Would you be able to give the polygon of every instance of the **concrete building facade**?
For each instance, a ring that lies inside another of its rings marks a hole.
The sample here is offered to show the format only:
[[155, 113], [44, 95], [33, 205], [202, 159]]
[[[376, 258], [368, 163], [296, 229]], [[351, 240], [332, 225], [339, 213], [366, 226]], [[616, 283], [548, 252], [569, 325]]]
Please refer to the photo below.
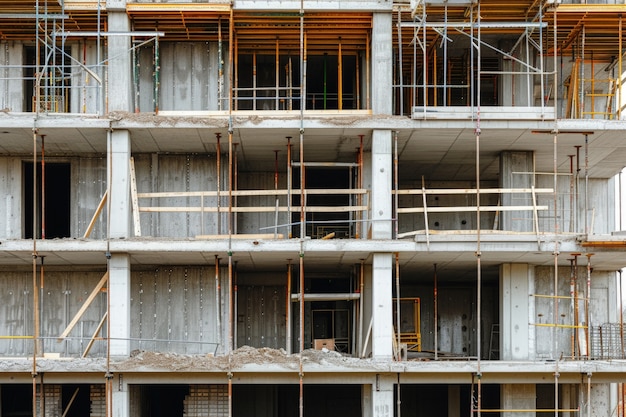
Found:
[[465, 0], [138, 1], [118, 0], [18, 0], [0, 8], [0, 340], [0, 417], [319, 416], [376, 417], [501, 415], [622, 416], [626, 365], [621, 295], [626, 246], [621, 217], [621, 172], [626, 160], [623, 78], [623, 21], [626, 5], [616, 2]]

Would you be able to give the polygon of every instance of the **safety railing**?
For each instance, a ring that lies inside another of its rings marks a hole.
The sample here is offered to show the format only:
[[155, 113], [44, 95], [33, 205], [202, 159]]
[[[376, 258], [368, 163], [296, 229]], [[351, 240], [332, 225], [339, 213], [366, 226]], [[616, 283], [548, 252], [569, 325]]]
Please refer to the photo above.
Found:
[[[505, 213], [526, 212], [531, 213], [529, 226], [522, 227], [520, 231], [540, 233], [539, 212], [548, 210], [550, 206], [538, 204], [538, 194], [549, 194], [555, 191], [550, 188], [531, 188], [484, 188], [479, 190], [475, 189], [408, 189], [394, 191], [398, 200], [398, 207], [396, 207], [396, 218], [399, 224], [402, 225], [402, 217], [408, 215], [412, 216], [419, 215], [423, 217], [415, 223], [423, 223], [423, 229], [403, 231], [397, 234], [398, 239], [419, 234], [425, 234], [428, 239], [434, 226], [439, 226], [438, 222], [431, 222], [429, 216], [439, 213], [449, 214], [454, 213], [475, 213], [479, 211], [491, 217], [481, 220], [481, 229], [483, 223], [487, 221], [494, 226], [493, 229], [502, 230], [503, 220], [498, 217]], [[520, 205], [508, 204], [503, 204], [503, 195], [523, 195], [525, 203]], [[451, 205], [443, 205], [444, 199], [438, 197], [448, 197], [457, 196], [473, 197], [472, 201], [465, 201], [465, 205], [455, 204], [459, 199], [450, 199]], [[404, 204], [398, 199], [404, 196], [417, 196], [421, 204]], [[481, 205], [477, 204], [477, 194], [488, 196], [498, 196], [499, 198], [481, 199]], [[472, 229], [472, 223], [466, 223], [461, 227], [455, 225], [452, 229], [457, 230], [465, 228]], [[436, 204], [428, 204], [431, 197]], [[478, 227], [475, 223], [473, 229]]]
[[[280, 238], [290, 236], [291, 228], [300, 225], [301, 221], [278, 223], [279, 214], [291, 217], [303, 212], [306, 225], [306, 233], [310, 235], [316, 231], [315, 238], [323, 225], [326, 238], [335, 237], [352, 237], [359, 233], [362, 223], [368, 219], [369, 204], [327, 205], [314, 205], [306, 201], [310, 196], [331, 195], [348, 197], [349, 201], [356, 200], [355, 196], [367, 196], [369, 192], [365, 189], [307, 189], [303, 191], [296, 189], [276, 189], [272, 190], [195, 191], [181, 192], [151, 192], [137, 193], [133, 196], [135, 235], [141, 237], [141, 224], [140, 213], [175, 213], [184, 214], [195, 213], [202, 214], [195, 221], [195, 227], [189, 228], [200, 232], [197, 237], [216, 237], [229, 235], [223, 232], [223, 228], [217, 227], [216, 234], [210, 235], [205, 234], [209, 220], [203, 215], [208, 214], [213, 215], [215, 220], [212, 224], [219, 224], [221, 215], [234, 215], [247, 213], [266, 214], [273, 224], [259, 224], [257, 229], [262, 233], [254, 237]], [[186, 205], [161, 205], [157, 202], [163, 199], [174, 199], [179, 203], [184, 201]], [[288, 204], [289, 199], [303, 196], [305, 201], [304, 207], [298, 204]], [[242, 198], [254, 198], [254, 205], [241, 205]], [[346, 226], [356, 224], [351, 233], [346, 233]], [[358, 199], [367, 202], [369, 198]], [[239, 224], [243, 230], [245, 225]], [[149, 200], [156, 204], [150, 205]], [[332, 232], [337, 234], [329, 237]], [[246, 230], [251, 230], [247, 224]]]

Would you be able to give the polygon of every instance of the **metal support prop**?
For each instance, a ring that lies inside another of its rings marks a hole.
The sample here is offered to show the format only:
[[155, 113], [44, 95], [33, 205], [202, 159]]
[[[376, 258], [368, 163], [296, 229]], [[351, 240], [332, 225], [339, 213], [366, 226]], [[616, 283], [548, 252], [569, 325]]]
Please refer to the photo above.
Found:
[[45, 151], [44, 144], [46, 135], [41, 135], [41, 203], [41, 239], [45, 241], [46, 235], [46, 227], [45, 204], [45, 199], [46, 195], [45, 190]]
[[216, 306], [215, 304], [216, 322], [216, 332], [218, 337], [219, 343], [223, 342], [221, 327], [222, 329], [221, 320], [220, 297], [220, 290], [219, 267], [219, 259], [218, 255], [215, 255], [215, 300]]
[[396, 304], [396, 318], [395, 316], [396, 324], [396, 360], [399, 361], [401, 360], [401, 332], [400, 325], [401, 327], [400, 314], [400, 302], [401, 294], [400, 296], [399, 261], [399, 254], [397, 251], [395, 254], [395, 270]]
[[221, 235], [221, 211], [220, 213], [221, 205], [221, 150], [220, 143], [221, 133], [215, 133], [216, 137], [216, 193], [217, 195], [216, 199], [217, 217], [216, 221], [217, 229], [216, 234]]
[[154, 111], [157, 115], [159, 111], [159, 101], [160, 79], [160, 67], [159, 46], [159, 42], [158, 37], [155, 37], [154, 56], [154, 96], [153, 100], [154, 106]]
[[434, 299], [434, 357], [436, 361], [438, 358], [438, 284], [437, 269], [437, 265], [435, 262], [434, 267], [434, 289], [433, 293]]
[[287, 277], [286, 294], [287, 292], [286, 301], [286, 352], [291, 355], [292, 352], [292, 310], [291, 306], [292, 278], [292, 270], [291, 259], [288, 259], [287, 268]]

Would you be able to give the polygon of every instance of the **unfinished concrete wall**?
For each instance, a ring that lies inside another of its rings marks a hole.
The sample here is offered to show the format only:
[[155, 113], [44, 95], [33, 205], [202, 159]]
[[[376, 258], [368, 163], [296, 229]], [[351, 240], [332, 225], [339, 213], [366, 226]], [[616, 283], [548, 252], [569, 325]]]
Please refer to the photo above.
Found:
[[[158, 89], [155, 89], [156, 81], [154, 68], [156, 58], [153, 44], [137, 49], [137, 61], [139, 66], [135, 72], [139, 77], [135, 86], [140, 93], [135, 106], [140, 112], [150, 112], [155, 111], [155, 92], [158, 96], [158, 110], [182, 111], [219, 110], [218, 98], [219, 94], [219, 50], [217, 43], [201, 42], [160, 42], [158, 54], [160, 69], [158, 76]], [[222, 65], [223, 86], [222, 90], [223, 98], [227, 98], [228, 84], [228, 45], [225, 41], [222, 46]], [[222, 109], [227, 109], [228, 101], [222, 101]]]
[[[428, 230], [477, 230], [476, 212], [462, 212], [451, 210], [448, 212], [436, 212], [428, 213]], [[461, 207], [476, 206], [476, 196], [469, 194], [445, 194], [437, 195], [429, 194], [426, 199], [426, 205], [431, 208], [440, 207]], [[424, 213], [414, 213], [412, 214], [400, 214], [399, 219], [399, 233], [426, 229]], [[427, 181], [425, 185], [426, 189], [452, 189], [475, 188], [475, 181], [456, 181], [452, 182], [434, 181]], [[399, 207], [424, 207], [422, 195], [401, 195], [399, 199]], [[486, 212], [481, 214], [481, 229], [493, 229], [496, 224], [495, 212]], [[399, 189], [422, 189], [422, 184], [420, 180], [401, 182]], [[481, 205], [496, 205], [498, 201], [495, 194], [481, 195]], [[496, 187], [495, 183], [483, 183], [481, 187]]]
[[[571, 357], [572, 354], [586, 356], [590, 353], [585, 329], [580, 327], [576, 329], [571, 326], [598, 326], [614, 320], [613, 313], [614, 302], [609, 302], [615, 293], [615, 272], [600, 271], [594, 270], [590, 275], [590, 296], [587, 287], [587, 278], [586, 257], [580, 256], [578, 260], [578, 268], [562, 267], [558, 269], [558, 287], [556, 296], [570, 296], [573, 287], [579, 298], [577, 305], [569, 297], [556, 299], [549, 297], [529, 297], [530, 302], [534, 303], [535, 316], [533, 321], [536, 337], [536, 350], [537, 358], [547, 358], [552, 357], [555, 347], [555, 336], [557, 347], [556, 357], [562, 355]], [[536, 267], [535, 272], [535, 290], [537, 295], [554, 295], [554, 267]], [[553, 324], [561, 325], [555, 332]], [[584, 303], [584, 298], [589, 298], [588, 306]], [[592, 339], [591, 353], [595, 351]], [[555, 320], [554, 316], [556, 311], [558, 315]], [[572, 282], [577, 283], [571, 288]], [[574, 339], [575, 346], [571, 346]]]
[[[40, 335], [43, 339], [42, 345], [44, 353], [57, 353], [64, 357], [75, 357], [81, 355], [106, 310], [106, 293], [99, 293], [81, 317], [67, 339], [57, 344], [57, 339], [65, 329], [102, 276], [103, 272], [84, 271], [86, 272], [53, 270], [45, 273], [43, 288], [38, 288], [40, 301], [41, 320]], [[5, 271], [0, 273], [0, 281], [3, 312], [0, 321], [0, 331], [2, 335], [21, 336], [32, 336], [34, 327], [33, 306], [33, 281], [32, 272], [13, 272]], [[0, 353], [9, 356], [26, 356], [32, 354], [32, 339], [2, 339], [0, 343]], [[102, 356], [105, 351], [104, 341], [96, 341], [90, 351], [89, 356]]]
[[[476, 317], [476, 286], [469, 283], [465, 284], [455, 283], [439, 283], [437, 292], [438, 306], [438, 351], [442, 354], [462, 357], [469, 356], [476, 356], [477, 352], [476, 344], [477, 340]], [[423, 351], [433, 351], [435, 347], [435, 331], [433, 285], [417, 285], [404, 282], [401, 286], [401, 297], [420, 297], [421, 338]], [[498, 286], [493, 284], [485, 284], [482, 290], [482, 337], [481, 356], [489, 359], [490, 351], [490, 340], [493, 324], [499, 324], [498, 311]]]
[[163, 266], [150, 270], [136, 270], [131, 273], [131, 317], [135, 318], [131, 324], [131, 349], [165, 352], [175, 352], [188, 354], [225, 352], [228, 333], [228, 294], [227, 269], [221, 267], [217, 279], [214, 266], [202, 267]]
[[23, 68], [21, 67], [24, 63], [24, 45], [20, 42], [0, 42], [0, 109], [16, 112], [25, 111], [24, 106], [24, 90], [25, 86]]
[[[579, 173], [575, 172], [570, 175], [557, 175], [557, 211], [559, 232], [565, 232], [599, 234], [609, 234], [615, 230], [615, 208], [614, 179], [585, 179], [584, 166]], [[539, 230], [545, 232], [554, 231], [554, 194], [538, 194], [537, 199], [538, 205], [548, 206], [550, 210], [543, 210], [539, 212]], [[554, 174], [545, 174], [536, 176], [536, 183], [538, 188], [554, 188]], [[580, 141], [584, 143], [584, 137]]]
[[71, 55], [73, 59], [71, 63], [71, 83], [69, 112], [74, 113], [82, 113], [97, 114], [103, 107], [105, 101], [105, 97], [103, 83], [105, 77], [104, 70], [104, 66], [100, 66], [98, 61], [103, 62], [106, 58], [106, 49], [101, 46], [99, 48], [96, 42], [92, 41], [82, 41], [71, 44]]
[[[216, 173], [217, 166], [215, 154], [199, 155], [195, 154], [179, 155], [141, 154], [134, 156], [137, 180], [138, 192], [216, 191], [218, 184]], [[140, 214], [142, 235], [158, 237], [194, 237], [200, 235], [228, 233], [228, 220], [227, 216], [228, 206], [227, 194], [228, 186], [228, 170], [227, 157], [222, 156], [221, 163], [220, 189], [224, 196], [220, 198], [221, 215], [214, 212], [174, 212], [144, 213]], [[217, 207], [217, 198], [213, 196], [202, 199], [198, 197], [176, 197], [143, 199], [139, 201], [140, 206], [157, 207]]]
[[[70, 216], [71, 237], [83, 237], [92, 219], [95, 215], [98, 207], [107, 189], [106, 170], [106, 158], [102, 157], [94, 158], [77, 158], [72, 160], [71, 165], [71, 173], [72, 183], [71, 190], [72, 212]], [[106, 223], [107, 210], [103, 209], [97, 217], [89, 237], [93, 239], [101, 239], [106, 238], [107, 232], [106, 227]]]
[[22, 237], [22, 217], [21, 213], [22, 207], [22, 161], [18, 158], [0, 158], [0, 193], [3, 197], [0, 203], [0, 238], [7, 239], [18, 239]]
[[[245, 212], [237, 214], [237, 233], [243, 234], [276, 233], [281, 234], [288, 238], [291, 228], [286, 224], [290, 223], [288, 213], [284, 212], [278, 212], [275, 209], [269, 212]], [[239, 190], [274, 190], [274, 173], [266, 172], [247, 172], [238, 174], [238, 182], [237, 186]], [[286, 207], [288, 203], [287, 196], [253, 196], [247, 197], [243, 196], [236, 199], [237, 205], [244, 207], [261, 207], [276, 208], [277, 204], [280, 207]], [[287, 180], [284, 175], [279, 175], [278, 189], [283, 190], [287, 188]]]

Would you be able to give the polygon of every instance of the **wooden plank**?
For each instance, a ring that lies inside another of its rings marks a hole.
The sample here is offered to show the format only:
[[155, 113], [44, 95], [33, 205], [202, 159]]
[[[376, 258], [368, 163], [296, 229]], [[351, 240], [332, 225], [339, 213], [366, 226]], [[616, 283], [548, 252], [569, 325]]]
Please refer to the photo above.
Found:
[[[179, 192], [157, 192], [137, 193], [138, 199], [157, 198], [186, 197], [215, 197], [218, 195], [217, 191], [193, 191], [187, 192], [181, 191]], [[289, 190], [232, 190], [232, 197], [247, 196], [278, 196], [291, 194], [294, 195], [300, 195], [300, 190], [296, 189], [292, 189], [290, 193]], [[305, 195], [327, 195], [331, 194], [336, 195], [363, 195], [368, 193], [369, 191], [365, 189], [313, 189], [304, 191]], [[223, 195], [223, 191], [219, 193]]]
[[[174, 213], [197, 212], [201, 212], [214, 213], [218, 211], [217, 207], [140, 207], [138, 211], [145, 212], [170, 212]], [[367, 210], [368, 206], [307, 206], [305, 209], [306, 212], [339, 212], [362, 211]], [[265, 212], [275, 212], [277, 209], [274, 205], [269, 207], [232, 207], [232, 212], [260, 213]], [[289, 208], [293, 212], [298, 212], [301, 208], [297, 206], [293, 206], [289, 207], [278, 207], [279, 212], [288, 212]], [[224, 208], [220, 208], [220, 211], [224, 211]]]
[[269, 234], [239, 234], [227, 235], [229, 234], [217, 235], [214, 234], [210, 235], [196, 235], [195, 238], [198, 239], [276, 239], [283, 239], [285, 235], [281, 234], [267, 233]]
[[[424, 190], [420, 189], [408, 189], [406, 190], [399, 190], [395, 191], [400, 195], [427, 194], [441, 194], [445, 195], [466, 194], [476, 194], [476, 189], [428, 189]], [[551, 188], [538, 188], [533, 190], [532, 188], [496, 188], [494, 189], [480, 189], [480, 194], [489, 194], [512, 193], [552, 193], [555, 191]]]
[[66, 338], [76, 324], [93, 301], [104, 285], [108, 282], [109, 272], [107, 271], [103, 276], [91, 293], [87, 298], [79, 310], [66, 328], [62, 333], [57, 339], [57, 342], [61, 342], [65, 338]]
[[109, 313], [105, 312], [102, 318], [92, 336], [81, 357], [85, 358], [89, 352], [97, 336], [100, 332], [106, 319], [107, 319], [108, 314]]
[[134, 224], [134, 232], [137, 237], [141, 236], [140, 212], [139, 211], [137, 187], [135, 169], [134, 159], [132, 156], [129, 163], [130, 167], [130, 174], [131, 196], [132, 208]]
[[[522, 211], [543, 210], [548, 210], [548, 206], [535, 206], [537, 207], [529, 206], [480, 206], [480, 212], [505, 211]], [[468, 207], [465, 206], [461, 207], [428, 207], [428, 213], [437, 212], [447, 213], [450, 212], [476, 212], [478, 208], [476, 207]], [[400, 208], [396, 211], [401, 214], [408, 213], [420, 213], [424, 212], [424, 208], [420, 207], [415, 208]]]
[[108, 193], [108, 189], [103, 195], [97, 208], [84, 234], [83, 238], [88, 238], [90, 235], [97, 219], [99, 216], [106, 202]]

